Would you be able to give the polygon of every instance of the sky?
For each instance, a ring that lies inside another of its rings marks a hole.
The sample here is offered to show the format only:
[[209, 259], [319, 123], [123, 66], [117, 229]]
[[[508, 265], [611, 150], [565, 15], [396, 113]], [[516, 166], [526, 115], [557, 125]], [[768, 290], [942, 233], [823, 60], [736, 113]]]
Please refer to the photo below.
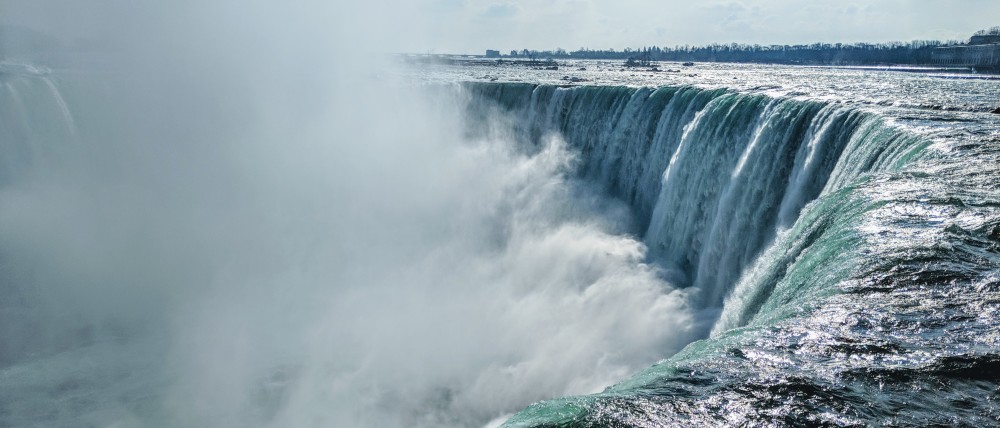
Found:
[[[356, 32], [365, 34], [352, 41], [363, 45], [370, 38], [378, 38], [377, 49], [395, 52], [432, 53], [481, 53], [486, 49], [576, 49], [582, 47], [600, 49], [651, 46], [699, 45], [730, 42], [772, 44], [789, 44], [819, 42], [866, 42], [967, 39], [974, 31], [1000, 25], [1000, 1], [992, 0], [696, 0], [463, 0], [359, 1], [325, 2], [302, 0], [304, 10], [314, 6], [331, 14], [355, 16]], [[94, 37], [104, 31], [109, 17], [129, 2], [118, 0], [96, 0], [89, 2], [66, 0], [0, 0], [0, 22], [6, 25], [28, 26], [71, 39]], [[145, 18], [152, 19], [168, 9], [183, 9], [182, 2], [164, 2]], [[241, 19], [240, 11], [248, 5], [262, 2], [228, 2], [233, 19]], [[93, 7], [98, 3], [112, 6]]]
[[993, 0], [818, 0], [764, 0], [758, 1], [736, 0], [659, 1], [649, 0], [514, 0], [489, 1], [435, 0], [428, 2], [429, 14], [441, 18], [427, 30], [424, 41], [408, 46], [413, 50], [475, 52], [487, 48], [499, 49], [505, 52], [514, 49], [546, 49], [561, 48], [572, 50], [582, 47], [600, 49], [648, 46], [696, 45], [731, 42], [771, 44], [788, 44], [818, 42], [903, 41], [922, 39], [945, 40], [966, 39], [976, 30], [1000, 25], [1000, 2]]

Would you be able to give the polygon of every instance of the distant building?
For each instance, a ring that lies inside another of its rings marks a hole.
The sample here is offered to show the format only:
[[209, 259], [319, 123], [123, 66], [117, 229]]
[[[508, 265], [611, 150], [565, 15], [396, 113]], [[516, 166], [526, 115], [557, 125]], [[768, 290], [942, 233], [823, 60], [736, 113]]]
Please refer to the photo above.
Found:
[[499, 50], [486, 50], [486, 55], [484, 55], [488, 58], [498, 58], [501, 56]]
[[1000, 72], [1000, 27], [995, 27], [989, 30], [979, 31], [971, 37], [968, 44], [962, 45], [935, 48], [932, 52], [932, 59], [935, 64], [971, 67], [977, 71]]
[[962, 66], [972, 67], [978, 70], [990, 71], [1000, 69], [1000, 44], [982, 44], [980, 45], [968, 45], [948, 47], [942, 47], [934, 49], [932, 53], [932, 57], [935, 63], [943, 65]]
[[991, 44], [1000, 43], [1000, 35], [989, 34], [987, 35], [975, 35], [971, 37], [969, 44], [972, 45], [976, 45]]

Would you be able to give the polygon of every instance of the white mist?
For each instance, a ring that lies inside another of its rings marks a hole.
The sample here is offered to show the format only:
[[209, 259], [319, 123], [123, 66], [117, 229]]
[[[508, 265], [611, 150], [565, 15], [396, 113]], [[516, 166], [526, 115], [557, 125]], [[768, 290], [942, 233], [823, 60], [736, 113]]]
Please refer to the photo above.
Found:
[[[460, 121], [461, 98], [454, 88], [418, 88], [392, 79], [378, 53], [383, 29], [369, 10], [315, 3], [279, 7], [221, 1], [154, 7], [104, 3], [108, 24], [92, 35], [106, 51], [45, 76], [0, 76], [12, 95], [53, 80], [71, 115], [74, 138], [51, 134], [24, 137], [23, 144], [39, 150], [0, 189], [0, 242], [5, 290], [18, 301], [3, 304], [4, 318], [16, 321], [2, 334], [7, 350], [0, 378], [3, 423], [15, 425], [186, 426], [465, 426], [486, 424], [542, 398], [596, 391], [676, 351], [696, 334], [686, 295], [662, 281], [644, 261], [644, 245], [623, 233], [627, 210], [567, 176], [575, 161], [558, 136], [549, 136], [545, 149], [534, 155], [519, 154], [509, 140], [466, 141]], [[6, 99], [4, 107], [33, 127], [67, 126], [67, 117]]]

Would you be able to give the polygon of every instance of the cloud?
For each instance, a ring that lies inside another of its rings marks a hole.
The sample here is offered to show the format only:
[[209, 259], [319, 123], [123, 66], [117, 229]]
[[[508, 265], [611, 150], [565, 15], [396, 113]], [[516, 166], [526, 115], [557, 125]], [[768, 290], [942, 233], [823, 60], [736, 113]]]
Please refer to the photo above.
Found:
[[518, 15], [521, 9], [517, 4], [509, 3], [497, 3], [489, 6], [483, 11], [482, 16], [486, 18], [497, 19], [509, 18]]

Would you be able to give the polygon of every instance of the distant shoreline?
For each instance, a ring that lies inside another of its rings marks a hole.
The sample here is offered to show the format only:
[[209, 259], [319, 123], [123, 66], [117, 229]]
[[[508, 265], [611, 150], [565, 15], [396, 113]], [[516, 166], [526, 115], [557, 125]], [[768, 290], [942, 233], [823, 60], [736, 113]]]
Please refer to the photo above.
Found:
[[[858, 64], [793, 63], [750, 61], [692, 61], [670, 60], [668, 61], [651, 61], [648, 65], [633, 67], [639, 69], [648, 69], [655, 68], [659, 71], [671, 72], [670, 68], [683, 67], [683, 63], [705, 63], [792, 66], [902, 72], [919, 73], [930, 73], [941, 72], [961, 74], [983, 78], [987, 76], [1000, 76], [1000, 69], [978, 69], [968, 66], [958, 66], [935, 64], [908, 64], [886, 63]], [[496, 58], [483, 55], [459, 54], [398, 54], [406, 62], [418, 64], [438, 64], [468, 66], [485, 66], [522, 67], [540, 69], [555, 67], [565, 67], [577, 61], [621, 62], [623, 68], [627, 68], [622, 60], [603, 58], [568, 58], [533, 60], [506, 57]], [[663, 71], [658, 69], [664, 67]]]
[[907, 42], [859, 43], [819, 43], [788, 45], [766, 45], [741, 43], [713, 44], [700, 46], [680, 45], [672, 47], [662, 46], [648, 46], [637, 49], [626, 48], [620, 51], [614, 49], [598, 50], [583, 48], [570, 52], [560, 48], [542, 51], [525, 49], [512, 50], [505, 54], [499, 50], [487, 49], [481, 58], [499, 60], [526, 60], [530, 61], [547, 60], [588, 59], [625, 61], [628, 66], [656, 66], [658, 62], [700, 62], [766, 64], [773, 65], [892, 67], [945, 67], [966, 68], [977, 73], [1000, 74], [1000, 26], [976, 32], [966, 41], [915, 40]]

